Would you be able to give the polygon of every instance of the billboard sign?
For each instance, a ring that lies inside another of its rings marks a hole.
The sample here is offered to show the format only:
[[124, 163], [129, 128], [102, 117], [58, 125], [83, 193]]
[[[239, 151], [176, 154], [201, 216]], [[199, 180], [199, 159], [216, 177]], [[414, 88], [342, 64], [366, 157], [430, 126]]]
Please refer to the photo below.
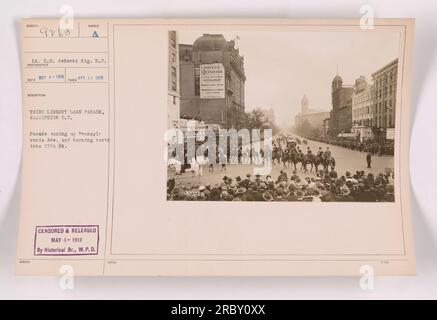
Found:
[[386, 133], [386, 139], [389, 140], [394, 140], [395, 138], [395, 129], [393, 128], [387, 128]]
[[225, 71], [224, 67], [222, 63], [214, 63], [210, 64], [200, 64], [200, 99], [221, 99], [225, 98]]

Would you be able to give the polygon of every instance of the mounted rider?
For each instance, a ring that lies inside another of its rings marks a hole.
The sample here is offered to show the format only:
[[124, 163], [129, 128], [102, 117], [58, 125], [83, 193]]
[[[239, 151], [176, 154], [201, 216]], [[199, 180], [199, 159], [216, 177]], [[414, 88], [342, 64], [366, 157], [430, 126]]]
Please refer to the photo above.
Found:
[[317, 154], [318, 157], [323, 158], [324, 153], [322, 149], [322, 147], [319, 147]]
[[298, 159], [301, 159], [301, 162], [304, 158], [304, 154], [300, 148], [298, 147], [297, 151], [298, 153]]
[[330, 159], [331, 155], [331, 151], [330, 151], [329, 147], [327, 147], [325, 152], [324, 155], [325, 159]]

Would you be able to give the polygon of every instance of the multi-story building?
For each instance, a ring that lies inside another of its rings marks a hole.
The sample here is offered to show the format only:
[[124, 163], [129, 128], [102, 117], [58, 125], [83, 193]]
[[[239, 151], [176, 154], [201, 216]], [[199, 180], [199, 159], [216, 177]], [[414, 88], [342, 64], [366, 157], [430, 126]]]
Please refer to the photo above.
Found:
[[372, 74], [373, 82], [373, 121], [372, 125], [377, 128], [384, 130], [388, 128], [394, 128], [395, 124], [395, 115], [396, 97], [397, 83], [398, 59], [395, 59]]
[[372, 86], [366, 80], [364, 76], [360, 76], [355, 83], [354, 90], [352, 96], [352, 121], [354, 125], [365, 126], [367, 127], [372, 126], [373, 118], [373, 101], [372, 92], [373, 94]]
[[352, 97], [352, 116], [353, 126], [352, 130], [361, 140], [368, 139], [384, 140], [386, 136], [387, 131], [392, 131], [395, 125], [395, 112], [396, 100], [398, 59], [395, 59], [377, 71], [372, 74], [372, 82], [370, 85], [362, 76], [356, 80]]
[[180, 87], [179, 78], [179, 49], [177, 35], [176, 31], [168, 31], [168, 90], [167, 113], [167, 128], [174, 128], [178, 126], [180, 115], [180, 96], [179, 91]]
[[[179, 44], [179, 51], [181, 91], [181, 116], [185, 118], [193, 118], [211, 124], [216, 124], [226, 128], [239, 128], [245, 109], [245, 84], [246, 78], [244, 70], [244, 57], [240, 55], [239, 49], [235, 48], [235, 40], [227, 41], [222, 34], [204, 34], [192, 44]], [[207, 70], [215, 70], [213, 77], [201, 78], [212, 74]]]
[[364, 76], [360, 76], [355, 82], [354, 89], [352, 96], [352, 120], [353, 126], [351, 130], [356, 136], [360, 141], [371, 139], [373, 138], [373, 132], [372, 128], [373, 124], [373, 92], [372, 85], [368, 83]]
[[309, 108], [309, 103], [308, 99], [305, 94], [301, 101], [301, 112], [295, 116], [295, 127], [299, 130], [300, 127], [304, 125], [309, 125], [311, 129], [318, 129], [323, 130], [324, 120], [330, 116], [329, 111], [322, 111]]
[[353, 87], [348, 85], [343, 85], [342, 79], [338, 74], [333, 78], [331, 89], [332, 107], [332, 111], [330, 125], [330, 135], [336, 137], [340, 133], [347, 133], [351, 131], [352, 123], [352, 99]]
[[275, 123], [275, 113], [273, 108], [268, 108], [270, 109], [264, 108], [261, 109], [261, 110], [263, 113], [263, 118], [262, 120], [267, 123], [271, 123], [271, 124]]

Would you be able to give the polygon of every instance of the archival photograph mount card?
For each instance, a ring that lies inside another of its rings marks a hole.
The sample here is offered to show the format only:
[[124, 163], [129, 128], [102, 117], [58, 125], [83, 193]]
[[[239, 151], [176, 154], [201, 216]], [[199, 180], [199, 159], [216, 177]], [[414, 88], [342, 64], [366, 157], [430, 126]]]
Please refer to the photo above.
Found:
[[81, 19], [69, 20], [30, 18], [21, 21], [23, 128], [21, 207], [16, 266], [17, 275], [57, 275], [68, 267], [78, 276], [357, 276], [367, 271], [377, 275], [415, 275], [415, 259], [411, 220], [409, 164], [410, 106], [414, 19], [375, 19], [371, 25], [356, 19]]

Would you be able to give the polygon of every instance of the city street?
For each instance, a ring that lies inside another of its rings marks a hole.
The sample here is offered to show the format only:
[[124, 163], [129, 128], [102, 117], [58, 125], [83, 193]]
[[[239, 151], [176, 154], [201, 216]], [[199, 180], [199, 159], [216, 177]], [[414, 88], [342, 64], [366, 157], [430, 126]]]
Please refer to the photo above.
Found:
[[[320, 146], [324, 152], [329, 145], [332, 155], [336, 161], [336, 170], [339, 176], [344, 175], [347, 170], [353, 174], [359, 170], [363, 170], [367, 173], [370, 172], [374, 174], [384, 172], [385, 168], [393, 168], [394, 164], [394, 156], [372, 156], [372, 169], [367, 169], [366, 153], [315, 141], [308, 140], [307, 145], [301, 144], [300, 147], [305, 153], [308, 145], [314, 154]], [[254, 165], [246, 165], [242, 164], [226, 166], [226, 171], [221, 171], [221, 165], [214, 165], [214, 172], [209, 172], [207, 164], [203, 166], [203, 175], [197, 176], [190, 172], [184, 173], [181, 175], [176, 175], [173, 169], [168, 171], [168, 178], [175, 178], [176, 182], [184, 185], [188, 183], [199, 185], [220, 183], [225, 175], [233, 179], [237, 176], [244, 178], [249, 173], [253, 175]], [[281, 164], [276, 164], [272, 169], [270, 174], [274, 180], [279, 176], [280, 170], [286, 171], [289, 178], [293, 173], [294, 167], [286, 168]], [[315, 171], [305, 173], [301, 168], [301, 164], [297, 163], [297, 174], [302, 177], [315, 177]], [[308, 164], [308, 170], [311, 168]], [[320, 165], [319, 169], [323, 168]]]

